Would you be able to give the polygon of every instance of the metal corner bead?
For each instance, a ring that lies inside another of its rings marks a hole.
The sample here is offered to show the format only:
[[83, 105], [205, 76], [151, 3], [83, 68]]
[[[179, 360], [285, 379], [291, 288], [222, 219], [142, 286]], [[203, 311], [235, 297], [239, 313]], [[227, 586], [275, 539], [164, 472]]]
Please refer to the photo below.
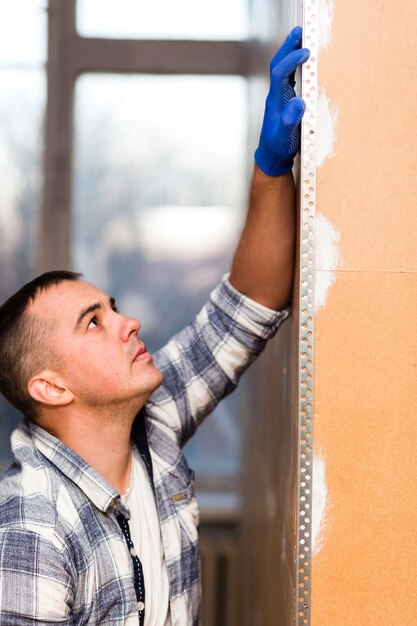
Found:
[[306, 103], [306, 110], [303, 118], [301, 131], [300, 174], [300, 273], [299, 295], [298, 396], [297, 406], [298, 412], [297, 527], [296, 559], [295, 622], [298, 626], [309, 626], [311, 618], [311, 564], [312, 542], [312, 507], [313, 429], [314, 418], [313, 405], [314, 329], [314, 296], [316, 189], [317, 160], [316, 153], [318, 37], [318, 0], [303, 0], [302, 6], [303, 24], [303, 46], [310, 49], [310, 57], [302, 68], [302, 78], [301, 95]]

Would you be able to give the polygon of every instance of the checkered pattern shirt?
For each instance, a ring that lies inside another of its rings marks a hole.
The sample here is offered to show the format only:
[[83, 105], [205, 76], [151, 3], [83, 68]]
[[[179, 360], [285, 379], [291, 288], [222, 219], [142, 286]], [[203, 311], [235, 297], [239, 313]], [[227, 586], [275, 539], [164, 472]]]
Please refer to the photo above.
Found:
[[[2, 626], [85, 625], [139, 625], [139, 614], [134, 582], [134, 565], [117, 518], [121, 513], [127, 521], [131, 513], [122, 503], [120, 494], [74, 452], [37, 425], [24, 420], [11, 436], [15, 461], [0, 479], [0, 622]], [[170, 611], [172, 626], [196, 626], [201, 623], [200, 598], [200, 565], [198, 547], [198, 509], [194, 494], [193, 477], [181, 450], [206, 415], [212, 411], [220, 399], [233, 390], [241, 374], [288, 315], [288, 311], [274, 312], [244, 297], [225, 279], [193, 322], [177, 335], [153, 357], [165, 380], [137, 416], [131, 436], [146, 465], [154, 489], [170, 586]]]

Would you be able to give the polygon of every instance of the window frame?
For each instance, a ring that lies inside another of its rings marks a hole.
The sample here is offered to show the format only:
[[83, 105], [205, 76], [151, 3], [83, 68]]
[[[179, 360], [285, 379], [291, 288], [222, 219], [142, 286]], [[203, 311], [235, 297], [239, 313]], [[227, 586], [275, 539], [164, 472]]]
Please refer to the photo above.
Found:
[[72, 222], [71, 216], [73, 123], [74, 91], [77, 78], [83, 73], [132, 73], [218, 75], [230, 75], [248, 77], [251, 71], [250, 62], [253, 57], [253, 42], [246, 40], [239, 41], [211, 40], [116, 39], [84, 37], [76, 31], [76, 0], [49, 0], [48, 15], [47, 97], [44, 154], [44, 182], [37, 259], [37, 269], [39, 273], [57, 268], [72, 268], [71, 252]]

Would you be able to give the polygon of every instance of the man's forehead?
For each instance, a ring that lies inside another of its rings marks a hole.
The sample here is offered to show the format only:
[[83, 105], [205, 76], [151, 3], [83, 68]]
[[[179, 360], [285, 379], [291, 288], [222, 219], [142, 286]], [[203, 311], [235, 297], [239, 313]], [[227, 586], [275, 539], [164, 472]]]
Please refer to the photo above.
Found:
[[41, 314], [49, 314], [58, 309], [61, 315], [65, 313], [72, 314], [77, 312], [80, 307], [97, 302], [103, 302], [108, 301], [108, 296], [98, 288], [84, 281], [78, 280], [72, 281], [63, 281], [56, 285], [52, 285], [47, 288], [42, 290], [37, 296], [31, 306], [32, 311]]

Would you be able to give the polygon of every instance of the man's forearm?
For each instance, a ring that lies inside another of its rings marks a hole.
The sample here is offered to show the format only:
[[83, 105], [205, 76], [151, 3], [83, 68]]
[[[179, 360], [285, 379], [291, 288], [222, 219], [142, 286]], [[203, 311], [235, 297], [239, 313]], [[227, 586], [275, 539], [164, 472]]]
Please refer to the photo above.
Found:
[[296, 68], [307, 61], [310, 51], [301, 47], [302, 33], [301, 27], [294, 27], [270, 62], [270, 86], [266, 101], [259, 143], [254, 155], [256, 163], [252, 183], [248, 215], [232, 266], [230, 281], [241, 293], [270, 308], [281, 309], [289, 304], [293, 275], [295, 228], [295, 193], [292, 166], [299, 144], [299, 128], [306, 106], [305, 101], [294, 92]]
[[277, 310], [286, 307], [290, 300], [293, 276], [295, 229], [295, 190], [292, 172], [279, 176], [267, 176], [255, 165], [250, 195], [249, 209], [245, 225], [234, 258], [230, 278], [231, 284], [243, 294], [264, 305]]

